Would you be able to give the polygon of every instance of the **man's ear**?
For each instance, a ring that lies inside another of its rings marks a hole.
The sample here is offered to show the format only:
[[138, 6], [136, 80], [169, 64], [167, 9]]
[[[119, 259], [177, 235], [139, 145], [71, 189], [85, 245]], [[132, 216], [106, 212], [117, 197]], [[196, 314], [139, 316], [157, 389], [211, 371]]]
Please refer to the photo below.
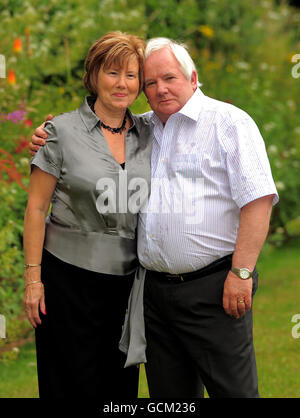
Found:
[[193, 90], [195, 91], [198, 85], [198, 78], [196, 70], [193, 70], [191, 77], [191, 82]]

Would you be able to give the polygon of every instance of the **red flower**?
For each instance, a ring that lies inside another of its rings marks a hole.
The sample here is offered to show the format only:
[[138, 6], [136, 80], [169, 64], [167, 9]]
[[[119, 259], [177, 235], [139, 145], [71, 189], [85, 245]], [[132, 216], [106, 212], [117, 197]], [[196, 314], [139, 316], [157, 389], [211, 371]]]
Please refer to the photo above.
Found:
[[17, 153], [21, 153], [24, 149], [28, 147], [29, 143], [27, 140], [23, 139], [22, 138], [19, 142], [18, 146], [15, 151]]
[[9, 70], [8, 79], [8, 83], [12, 85], [16, 84], [16, 78], [15, 74], [13, 70]]
[[17, 53], [20, 53], [22, 50], [22, 42], [20, 38], [19, 38], [15, 39], [15, 40], [13, 44], [13, 51]]
[[30, 127], [31, 127], [33, 123], [32, 123], [31, 119], [26, 119], [24, 123], [26, 125]]

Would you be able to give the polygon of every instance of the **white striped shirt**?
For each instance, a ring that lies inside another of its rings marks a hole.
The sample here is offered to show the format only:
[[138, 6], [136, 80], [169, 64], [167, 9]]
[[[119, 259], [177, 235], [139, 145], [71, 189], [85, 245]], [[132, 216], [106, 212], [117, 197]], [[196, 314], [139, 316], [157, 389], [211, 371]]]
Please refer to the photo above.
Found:
[[209, 98], [198, 89], [180, 111], [170, 116], [165, 126], [153, 112], [148, 113], [154, 127], [153, 136], [151, 193], [147, 209], [139, 215], [138, 234], [138, 254], [141, 264], [147, 269], [172, 273], [181, 273], [195, 271], [228, 254], [233, 253], [238, 232], [240, 209], [249, 202], [261, 197], [274, 194], [273, 204], [277, 203], [278, 196], [272, 176], [264, 142], [256, 125], [248, 114], [232, 105]]

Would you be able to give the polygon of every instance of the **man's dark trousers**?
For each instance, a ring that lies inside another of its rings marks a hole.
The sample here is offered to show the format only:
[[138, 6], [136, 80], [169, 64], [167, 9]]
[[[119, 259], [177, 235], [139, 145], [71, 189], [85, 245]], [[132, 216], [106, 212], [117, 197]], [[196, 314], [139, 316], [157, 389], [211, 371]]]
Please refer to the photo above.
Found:
[[[197, 398], [202, 397], [202, 380], [210, 397], [227, 398], [259, 398], [255, 356], [253, 344], [252, 325], [252, 309], [243, 317], [239, 319], [233, 318], [226, 314], [222, 305], [224, 283], [231, 265], [230, 259], [222, 270], [212, 274], [189, 281], [177, 282], [162, 279], [153, 272], [147, 270], [144, 291], [144, 310], [147, 345], [147, 359], [146, 368], [150, 397], [157, 398]], [[258, 278], [257, 271], [254, 269], [253, 286], [253, 296], [257, 288]]]

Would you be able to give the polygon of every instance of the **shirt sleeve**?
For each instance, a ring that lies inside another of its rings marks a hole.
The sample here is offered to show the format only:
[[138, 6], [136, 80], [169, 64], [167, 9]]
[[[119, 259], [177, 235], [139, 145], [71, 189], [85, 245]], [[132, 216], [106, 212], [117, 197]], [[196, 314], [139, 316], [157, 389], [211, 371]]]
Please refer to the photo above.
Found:
[[222, 141], [225, 153], [226, 164], [232, 196], [233, 199], [240, 208], [252, 201], [264, 196], [270, 195], [274, 195], [273, 202], [273, 206], [277, 203], [279, 199], [275, 184], [272, 175], [269, 161], [267, 155], [265, 145], [263, 139], [255, 122], [249, 117], [237, 121], [230, 126], [226, 131]]
[[54, 123], [52, 121], [48, 121], [45, 125], [45, 128], [44, 128], [48, 135], [45, 145], [40, 147], [38, 151], [31, 160], [31, 170], [33, 165], [37, 166], [43, 171], [52, 175], [58, 179], [60, 178], [60, 176], [62, 165], [62, 154], [61, 150], [60, 143]]

